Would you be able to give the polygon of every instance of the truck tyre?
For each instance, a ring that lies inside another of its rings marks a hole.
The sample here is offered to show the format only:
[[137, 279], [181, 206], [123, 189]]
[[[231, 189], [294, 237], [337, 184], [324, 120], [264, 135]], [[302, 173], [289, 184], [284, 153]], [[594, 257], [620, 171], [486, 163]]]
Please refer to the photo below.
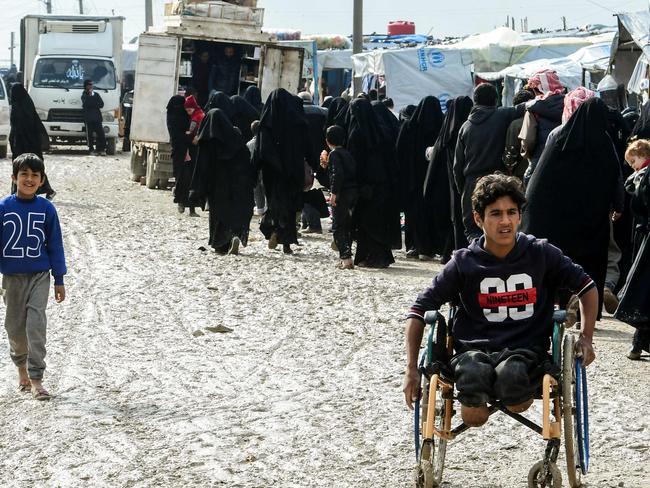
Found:
[[144, 177], [146, 173], [144, 165], [146, 161], [146, 151], [141, 154], [137, 151], [132, 151], [131, 154], [130, 164], [131, 170], [131, 180], [138, 183], [143, 175]]
[[5, 144], [4, 146], [0, 146], [0, 159], [6, 158], [7, 156], [7, 147]]
[[156, 156], [156, 151], [150, 150], [147, 152], [146, 163], [146, 167], [145, 184], [148, 189], [155, 189], [158, 182], [154, 175], [154, 168]]
[[116, 138], [109, 138], [108, 140], [107, 138], [106, 154], [109, 155], [115, 155], [116, 151]]

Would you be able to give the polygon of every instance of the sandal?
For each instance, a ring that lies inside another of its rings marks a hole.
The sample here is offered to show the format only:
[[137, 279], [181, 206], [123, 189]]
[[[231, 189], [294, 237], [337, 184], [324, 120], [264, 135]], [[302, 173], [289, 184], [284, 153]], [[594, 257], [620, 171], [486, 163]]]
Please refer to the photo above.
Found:
[[19, 386], [18, 384], [19, 391], [23, 392], [27, 392], [30, 391], [31, 387], [31, 383], [28, 379], [24, 379], [19, 381]]
[[32, 391], [32, 395], [35, 400], [39, 400], [39, 401], [52, 399], [52, 397], [46, 389], [42, 387], [38, 387], [40, 388], [33, 388]]

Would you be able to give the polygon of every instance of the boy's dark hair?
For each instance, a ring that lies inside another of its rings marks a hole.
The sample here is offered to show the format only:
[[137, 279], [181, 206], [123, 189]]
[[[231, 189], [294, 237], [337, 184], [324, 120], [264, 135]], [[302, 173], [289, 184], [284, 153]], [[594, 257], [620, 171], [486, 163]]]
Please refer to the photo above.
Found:
[[254, 135], [252, 136], [257, 136], [259, 132], [260, 121], [258, 120], [254, 120], [251, 124], [250, 129], [251, 127], [251, 133]]
[[43, 177], [45, 174], [45, 168], [43, 160], [37, 155], [33, 153], [24, 153], [16, 157], [13, 161], [13, 176], [17, 177], [19, 171], [25, 169], [29, 169], [35, 173], [40, 173]]
[[83, 86], [85, 90], [87, 86], [93, 84], [93, 81], [90, 79], [85, 79], [83, 85]]
[[371, 101], [375, 101], [378, 100], [378, 91], [375, 89], [370, 89], [368, 93], [368, 95]]
[[341, 146], [345, 143], [345, 139], [346, 135], [345, 131], [342, 127], [337, 125], [333, 125], [328, 128], [326, 132], [326, 139], [328, 143], [334, 146]]
[[520, 213], [526, 202], [525, 191], [522, 182], [516, 177], [498, 173], [482, 177], [477, 182], [471, 198], [472, 205], [472, 209], [480, 215], [481, 219], [484, 219], [486, 207], [492, 204], [502, 197], [508, 196], [514, 201]]
[[498, 97], [497, 90], [492, 84], [488, 83], [482, 83], [475, 87], [473, 94], [473, 98], [474, 104], [478, 105], [491, 106], [496, 106]]
[[530, 90], [522, 89], [515, 94], [513, 98], [513, 105], [517, 105], [533, 99], [535, 98], [535, 94]]
[[383, 101], [384, 105], [390, 109], [394, 108], [394, 102], [392, 98], [384, 98]]

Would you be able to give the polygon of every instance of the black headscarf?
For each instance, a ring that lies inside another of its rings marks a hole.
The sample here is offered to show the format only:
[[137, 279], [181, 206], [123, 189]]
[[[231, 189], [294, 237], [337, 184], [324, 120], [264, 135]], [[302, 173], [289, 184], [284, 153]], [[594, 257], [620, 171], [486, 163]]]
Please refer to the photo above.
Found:
[[402, 124], [407, 121], [412, 117], [414, 111], [415, 111], [416, 107], [415, 105], [409, 104], [401, 109], [399, 113], [399, 120]]
[[209, 110], [217, 108], [222, 110], [232, 123], [233, 117], [235, 114], [235, 108], [230, 97], [223, 92], [219, 91], [212, 91], [204, 108], [204, 112], [208, 112]]
[[348, 128], [346, 124], [347, 114], [349, 107], [349, 102], [341, 97], [337, 97], [332, 100], [330, 105], [328, 109], [327, 121], [326, 122], [326, 129], [333, 125], [337, 125], [341, 127], [347, 131]]
[[204, 118], [197, 136], [199, 144], [202, 142], [214, 140], [218, 144], [219, 150], [218, 159], [230, 159], [242, 148], [243, 142], [242, 135], [229, 120], [224, 111], [220, 109], [211, 109]]
[[264, 105], [262, 101], [261, 92], [259, 88], [254, 85], [250, 85], [245, 91], [243, 96], [245, 100], [259, 112], [261, 113], [262, 109], [263, 109]]
[[466, 121], [473, 106], [472, 98], [465, 96], [461, 96], [449, 101], [447, 112], [441, 133], [442, 140], [441, 141], [442, 147], [449, 147], [454, 153], [459, 131], [464, 122]]
[[11, 97], [12, 103], [10, 115], [10, 128], [9, 141], [13, 158], [25, 153], [33, 153], [43, 159], [43, 151], [49, 150], [49, 137], [45, 128], [36, 111], [33, 101], [22, 84], [17, 83], [11, 86]]
[[242, 96], [236, 95], [231, 97], [231, 101], [234, 108], [234, 113], [232, 119], [232, 124], [239, 128], [246, 141], [249, 141], [253, 136], [251, 128], [252, 122], [260, 119], [260, 112], [244, 99]]
[[615, 196], [620, 174], [620, 167], [614, 147], [608, 134], [607, 107], [599, 98], [592, 98], [580, 105], [567, 123], [551, 134], [527, 188], [528, 203], [523, 217], [522, 230], [539, 238], [546, 238], [584, 268], [598, 286], [602, 294], [606, 272], [610, 227], [609, 216]]
[[650, 139], [650, 103], [647, 102], [642, 106], [640, 115], [635, 124], [630, 135], [630, 139], [634, 137], [641, 139]]
[[400, 125], [397, 118], [383, 102], [379, 101], [373, 101], [372, 106], [373, 110], [376, 114], [385, 136], [389, 138], [395, 144], [399, 133]]
[[185, 132], [189, 130], [190, 118], [184, 107], [185, 97], [178, 95], [174, 95], [169, 101], [166, 108], [167, 112], [166, 117], [167, 126], [170, 137], [170, 141], [172, 148], [172, 161], [180, 160], [181, 156], [184, 160], [189, 143], [187, 133]]

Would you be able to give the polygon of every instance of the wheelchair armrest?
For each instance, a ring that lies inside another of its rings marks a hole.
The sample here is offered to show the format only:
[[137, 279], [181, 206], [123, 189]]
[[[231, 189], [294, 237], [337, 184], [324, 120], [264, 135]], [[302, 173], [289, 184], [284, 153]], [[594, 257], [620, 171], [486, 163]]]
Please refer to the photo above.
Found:
[[434, 323], [438, 320], [440, 316], [439, 312], [435, 310], [433, 310], [425, 312], [424, 316], [424, 320], [425, 324], [429, 324], [430, 325]]
[[559, 323], [564, 323], [566, 320], [567, 314], [566, 310], [555, 310], [553, 314], [553, 318], [554, 322]]

